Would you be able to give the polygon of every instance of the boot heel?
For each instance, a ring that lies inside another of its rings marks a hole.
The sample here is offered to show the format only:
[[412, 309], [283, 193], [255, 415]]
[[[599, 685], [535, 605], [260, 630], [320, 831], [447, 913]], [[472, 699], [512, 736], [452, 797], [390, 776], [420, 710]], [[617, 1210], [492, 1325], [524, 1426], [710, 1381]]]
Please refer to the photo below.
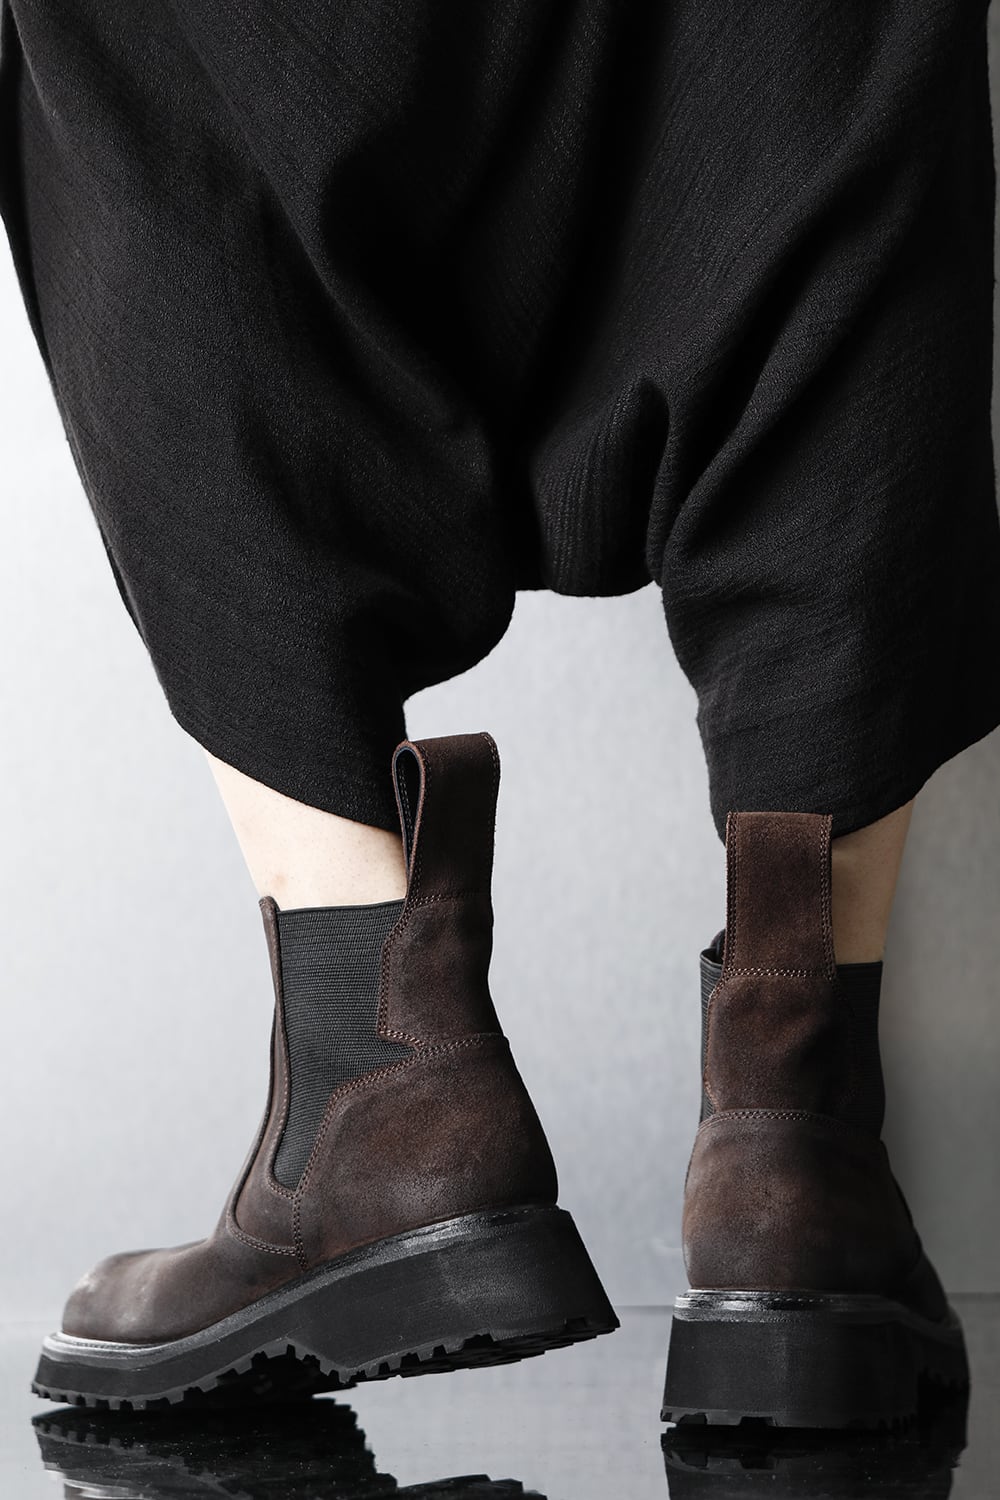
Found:
[[351, 1264], [330, 1268], [311, 1294], [303, 1298], [287, 1333], [298, 1348], [334, 1365], [346, 1379], [502, 1362], [613, 1331], [619, 1324], [571, 1216], [562, 1209], [544, 1206], [469, 1215], [387, 1242]]
[[901, 1305], [876, 1296], [825, 1295], [816, 1293], [690, 1292], [676, 1301], [670, 1339], [662, 1420], [730, 1425], [746, 1420], [793, 1428], [876, 1427], [906, 1421], [917, 1415], [921, 1380], [926, 1377], [961, 1387], [969, 1378], [961, 1329], [956, 1318], [941, 1326], [920, 1320]]

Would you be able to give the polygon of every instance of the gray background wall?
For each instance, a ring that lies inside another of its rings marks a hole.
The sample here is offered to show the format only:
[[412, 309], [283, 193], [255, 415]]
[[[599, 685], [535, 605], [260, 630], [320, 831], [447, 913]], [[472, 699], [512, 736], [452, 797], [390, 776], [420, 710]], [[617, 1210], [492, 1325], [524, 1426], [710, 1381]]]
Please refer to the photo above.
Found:
[[[115, 1249], [184, 1242], [210, 1229], [257, 1124], [266, 1088], [271, 989], [256, 896], [199, 747], [175, 725], [117, 593], [69, 456], [5, 255], [0, 257], [0, 903], [0, 982], [5, 1000], [0, 1058], [0, 1319], [56, 1318], [69, 1285], [97, 1258]], [[498, 923], [493, 983], [503, 1018], [560, 1162], [563, 1190], [615, 1299], [629, 1304], [666, 1302], [684, 1282], [678, 1241], [680, 1192], [697, 1112], [698, 950], [723, 923], [724, 854], [711, 823], [692, 693], [672, 657], [654, 588], [618, 601], [523, 596], [506, 640], [477, 670], [411, 701], [409, 730], [417, 736], [488, 727], [498, 738], [504, 763], [495, 890]], [[882, 1022], [891, 1100], [886, 1138], [926, 1241], [952, 1291], [999, 1291], [1000, 1023], [1000, 733], [994, 733], [937, 771], [918, 799], [889, 937]]]

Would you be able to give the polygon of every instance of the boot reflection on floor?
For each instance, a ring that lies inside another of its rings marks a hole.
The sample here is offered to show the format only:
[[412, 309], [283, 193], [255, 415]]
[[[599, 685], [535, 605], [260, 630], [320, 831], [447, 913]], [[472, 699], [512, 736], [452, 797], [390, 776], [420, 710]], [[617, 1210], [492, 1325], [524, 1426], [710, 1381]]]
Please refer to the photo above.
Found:
[[221, 1495], [239, 1495], [244, 1500], [546, 1500], [513, 1479], [493, 1481], [484, 1476], [462, 1476], [401, 1488], [391, 1475], [380, 1474], [352, 1408], [329, 1399], [311, 1399], [300, 1403], [231, 1412], [206, 1409], [190, 1412], [121, 1415], [60, 1407], [32, 1419], [45, 1468], [63, 1482], [65, 1496], [102, 1500], [203, 1500]]
[[702, 1424], [681, 1424], [666, 1431], [662, 1440], [670, 1500], [753, 1500], [765, 1496], [778, 1500], [785, 1496], [807, 1500], [943, 1500], [951, 1494], [953, 1472], [967, 1443], [968, 1394], [941, 1395], [932, 1409], [925, 1409], [921, 1424], [896, 1433], [808, 1431], [755, 1426], [715, 1427]]

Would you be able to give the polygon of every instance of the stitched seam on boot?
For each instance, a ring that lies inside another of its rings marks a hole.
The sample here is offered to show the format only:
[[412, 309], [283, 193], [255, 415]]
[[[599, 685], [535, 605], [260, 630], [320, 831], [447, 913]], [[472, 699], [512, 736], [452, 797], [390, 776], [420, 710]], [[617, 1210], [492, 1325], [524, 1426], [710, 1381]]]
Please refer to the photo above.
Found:
[[832, 924], [832, 863], [828, 848], [831, 841], [833, 814], [827, 814], [819, 831], [819, 840], [821, 860], [821, 881], [823, 889], [822, 922], [823, 940], [826, 963], [825, 968], [829, 978], [836, 980], [836, 964]]
[[[705, 1064], [702, 1076], [702, 1085], [704, 1093], [716, 1113], [735, 1113], [722, 1110], [709, 1078], [709, 1066], [711, 1055], [711, 1041], [715, 1007], [719, 993], [728, 982], [728, 975], [725, 980], [720, 977], [710, 994], [706, 1015], [705, 1030]], [[730, 970], [731, 975], [742, 976], [764, 974], [774, 977], [808, 977], [817, 975], [827, 977], [824, 969], [788, 970], [746, 969]]]
[[802, 968], [757, 966], [732, 968], [729, 972], [730, 976], [739, 975], [758, 975], [791, 976], [799, 977], [813, 975], [828, 976], [825, 966]]
[[489, 888], [458, 889], [448, 890], [417, 898], [412, 903], [408, 902], [398, 921], [388, 934], [383, 944], [379, 972], [379, 995], [376, 1031], [382, 1039], [400, 1042], [421, 1049], [427, 1045], [426, 1039], [389, 1026], [387, 1021], [389, 1004], [389, 963], [396, 942], [403, 937], [415, 911], [437, 903], [466, 897], [491, 895]]
[[[415, 822], [404, 775], [400, 772], [395, 778], [398, 795], [402, 810], [404, 825], [403, 831], [409, 846], [406, 851], [407, 864], [412, 863], [413, 849], [413, 836], [415, 832]], [[422, 757], [418, 756], [418, 763], [423, 771]]]
[[285, 1024], [284, 996], [282, 988], [281, 997], [281, 1037], [284, 1067], [281, 1096], [277, 1119], [279, 1127], [275, 1132], [274, 1139], [266, 1157], [263, 1175], [265, 1188], [283, 1201], [292, 1201], [294, 1195], [279, 1182], [274, 1175], [274, 1166], [288, 1122], [288, 1110], [290, 1091], [290, 1060], [288, 1039]]
[[460, 887], [452, 888], [448, 887], [432, 894], [421, 896], [411, 903], [410, 910], [414, 911], [437, 902], [447, 901], [469, 896], [481, 896], [490, 894], [488, 887]]
[[296, 1246], [277, 1245], [270, 1243], [248, 1234], [239, 1227], [234, 1218], [227, 1216], [227, 1229], [232, 1236], [250, 1248], [299, 1259]]
[[422, 773], [420, 791], [411, 839], [411, 857], [412, 861], [407, 888], [407, 899], [411, 891], [419, 890], [422, 868], [422, 839], [418, 836], [422, 829], [418, 830], [417, 822], [422, 824], [428, 798], [431, 776], [430, 766], [427, 757], [422, 752], [418, 752], [420, 769]]
[[[278, 1102], [276, 1120], [280, 1127], [276, 1132], [274, 1141], [263, 1162], [262, 1176], [265, 1188], [284, 1201], [291, 1201], [293, 1195], [274, 1178], [273, 1168], [287, 1122], [289, 1097], [290, 1063], [288, 1040], [285, 1021], [284, 988], [280, 961], [281, 947], [280, 932], [276, 918], [276, 903], [270, 897], [270, 905], [266, 907], [267, 923], [271, 937], [269, 944], [272, 981], [275, 994], [275, 1040], [279, 1030], [283, 1065], [283, 1076], [280, 1101]], [[253, 1172], [253, 1166], [264, 1143], [270, 1121], [271, 1106], [275, 1103], [272, 1089], [268, 1104], [268, 1115], [265, 1119], [257, 1150], [237, 1193], [233, 1207], [234, 1219], [239, 1200]], [[273, 1045], [271, 1066], [273, 1078]], [[261, 906], [267, 898], [262, 898]]]
[[718, 1110], [718, 1102], [709, 1078], [709, 1065], [711, 1054], [711, 1040], [713, 1021], [713, 1012], [717, 996], [724, 982], [721, 977], [710, 994], [706, 1013], [705, 1034], [705, 1061], [702, 1080], [704, 1093], [715, 1110]]
[[[831, 978], [835, 976], [836, 968], [832, 929], [832, 880], [825, 878], [825, 864], [824, 857], [828, 829], [832, 829], [832, 815], [826, 814], [824, 822], [818, 826], [818, 849], [823, 890], [821, 908], [821, 925], [825, 964], [815, 969], [797, 970], [786, 969], [764, 970], [729, 968], [728, 973], [774, 972], [779, 973], [825, 973]], [[733, 827], [732, 890], [728, 893], [727, 928], [731, 926], [733, 934], [732, 954], [740, 952], [739, 940], [738, 917], [741, 904], [737, 895], [740, 873], [740, 838], [734, 813], [727, 814], [727, 840], [731, 818]]]
[[350, 1081], [330, 1095], [308, 1162], [296, 1189], [293, 1216], [294, 1253], [303, 1269], [309, 1269], [309, 1262], [301, 1232], [301, 1211], [303, 1197], [313, 1175], [317, 1157], [341, 1100], [348, 1095], [373, 1086], [381, 1080], [409, 1070], [425, 1059], [442, 1056], [468, 1048], [503, 1043], [504, 1049], [509, 1052], [509, 1042], [502, 1033], [481, 1033], [472, 1036], [422, 1048], [417, 1056]]
[[725, 958], [729, 957], [731, 962], [740, 951], [739, 944], [738, 921], [740, 906], [737, 896], [739, 873], [739, 859], [740, 837], [738, 830], [738, 821], [732, 812], [732, 846], [733, 850], [732, 889], [729, 895], [729, 908], [727, 912], [727, 930], [732, 923], [732, 950], [724, 955], [723, 968], [725, 969]]
[[482, 736], [487, 742], [490, 752], [494, 770], [493, 791], [494, 817], [492, 834], [495, 840], [495, 811], [498, 798], [501, 772], [499, 759], [498, 748], [494, 739], [489, 733], [484, 731]]
[[[748, 967], [726, 967], [726, 959], [729, 955], [729, 929], [731, 924], [733, 936], [732, 955], [739, 953], [738, 930], [738, 917], [741, 904], [737, 898], [740, 858], [740, 842], [735, 814], [731, 810], [727, 815], [727, 854], [730, 832], [732, 833], [732, 879], [727, 881], [727, 930], [724, 942], [724, 954], [720, 977], [709, 998], [705, 1029], [705, 1064], [702, 1077], [703, 1092], [716, 1113], [721, 1113], [718, 1099], [709, 1080], [709, 1062], [711, 1055], [711, 1039], [715, 1005], [719, 989], [731, 975], [769, 974], [778, 977], [806, 977], [812, 974], [824, 975], [834, 984], [836, 980], [836, 967], [832, 933], [832, 881], [824, 878], [821, 918], [826, 963], [824, 967], [807, 969]], [[832, 825], [832, 816], [828, 814], [818, 830], [818, 846], [822, 871], [825, 840]]]
[[882, 1147], [883, 1143], [880, 1138], [836, 1117], [813, 1111], [793, 1109], [781, 1110], [762, 1108], [745, 1108], [718, 1111], [699, 1125], [699, 1131], [717, 1123], [735, 1119], [768, 1119], [817, 1124], [848, 1136], [859, 1143]]
[[[719, 978], [710, 995], [706, 1013], [705, 1032], [705, 1057], [702, 1079], [703, 1091], [714, 1110], [718, 1111], [718, 1101], [709, 1078], [709, 1064], [711, 1056], [711, 1039], [716, 997], [728, 978], [727, 963], [739, 952], [738, 939], [738, 920], [740, 904], [737, 898], [740, 839], [736, 814], [731, 810], [727, 815], [726, 833], [727, 853], [727, 915], [722, 966]], [[732, 863], [730, 872], [729, 863], [730, 850]]]
[[415, 818], [412, 812], [404, 778], [400, 775], [396, 782], [401, 803], [405, 806], [406, 819], [410, 822], [406, 895], [403, 910], [398, 920], [384, 940], [380, 957], [378, 1000], [376, 1019], [376, 1032], [382, 1039], [399, 1041], [417, 1047], [421, 1039], [397, 1030], [390, 1030], [386, 1023], [388, 1008], [388, 964], [395, 944], [407, 928], [416, 901], [411, 901], [411, 895], [419, 889], [421, 866], [421, 830], [417, 825], [422, 823], [430, 779], [430, 769], [426, 758], [413, 741], [406, 741], [414, 751], [421, 774], [421, 783]]
[[[462, 889], [442, 892], [429, 896], [419, 896], [411, 902], [410, 894], [419, 890], [422, 873], [421, 840], [414, 820], [412, 830], [406, 901], [403, 913], [384, 941], [380, 964], [376, 1031], [383, 1039], [401, 1042], [418, 1048], [425, 1044], [424, 1039], [388, 1026], [388, 965], [395, 943], [404, 934], [414, 910], [437, 901], [467, 895], [484, 895], [492, 899], [491, 881], [483, 887], [472, 890]], [[421, 793], [417, 808], [421, 823], [430, 790], [431, 761], [417, 749], [417, 758], [422, 774]], [[492, 736], [485, 731], [480, 734], [488, 745], [494, 772], [492, 792], [494, 810], [499, 793], [500, 767], [498, 748]], [[408, 797], [403, 779], [399, 778], [398, 783], [409, 813]], [[491, 835], [495, 838], [495, 811]], [[417, 742], [407, 741], [416, 748]]]
[[269, 1159], [264, 1179], [264, 1185], [272, 1194], [278, 1197], [283, 1201], [292, 1201], [294, 1197], [294, 1191], [279, 1183], [273, 1174], [273, 1166], [281, 1141], [281, 1135], [276, 1140], [275, 1148], [269, 1154]]
[[376, 1033], [385, 1040], [396, 1040], [415, 1047], [420, 1046], [420, 1038], [404, 1032], [396, 1028], [390, 1028], [388, 1024], [389, 992], [389, 965], [396, 941], [404, 935], [412, 914], [413, 906], [407, 896], [407, 903], [396, 925], [386, 938], [383, 944], [379, 968], [379, 990], [376, 1023]]

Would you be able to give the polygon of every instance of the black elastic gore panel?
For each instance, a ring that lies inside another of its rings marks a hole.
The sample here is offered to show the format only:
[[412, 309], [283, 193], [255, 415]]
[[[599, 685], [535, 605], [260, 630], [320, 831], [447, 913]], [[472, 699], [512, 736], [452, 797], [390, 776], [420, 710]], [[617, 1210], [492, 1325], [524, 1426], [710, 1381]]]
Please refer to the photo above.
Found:
[[302, 1175], [331, 1092], [344, 1083], [414, 1055], [409, 1046], [384, 1040], [376, 1034], [379, 968], [383, 942], [402, 912], [402, 899], [370, 905], [304, 908], [276, 912], [290, 1072], [289, 1114], [275, 1162], [275, 1177], [286, 1187], [294, 1188]]

